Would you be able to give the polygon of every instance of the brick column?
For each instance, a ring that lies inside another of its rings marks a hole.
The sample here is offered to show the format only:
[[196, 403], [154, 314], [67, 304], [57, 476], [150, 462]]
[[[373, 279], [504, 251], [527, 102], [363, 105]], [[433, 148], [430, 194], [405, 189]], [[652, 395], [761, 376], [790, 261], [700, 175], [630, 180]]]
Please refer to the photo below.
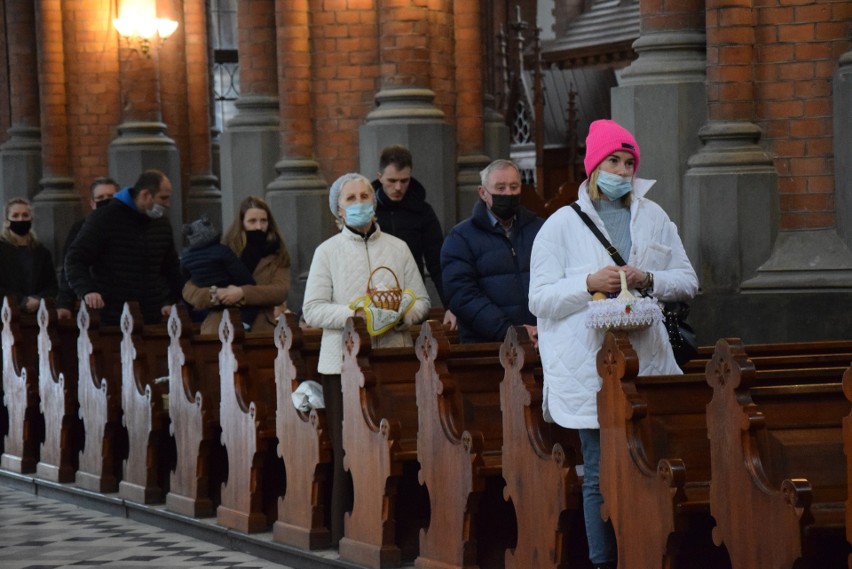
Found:
[[212, 165], [212, 143], [211, 116], [212, 104], [210, 90], [208, 35], [209, 25], [205, 0], [184, 1], [184, 19], [186, 43], [185, 50], [186, 55], [185, 62], [187, 86], [187, 92], [189, 148], [188, 154], [189, 164], [189, 188], [186, 207], [186, 219], [191, 220], [206, 214], [218, 229], [222, 229], [221, 193], [218, 186], [218, 178], [214, 175]]
[[762, 132], [755, 122], [755, 82], [753, 61], [755, 57], [755, 11], [751, 0], [728, 2], [708, 0], [706, 13], [708, 122], [698, 131], [703, 147], [691, 157], [685, 180], [686, 190], [683, 230], [687, 251], [697, 271], [703, 292], [734, 292], [768, 257], [778, 228], [777, 177], [771, 159], [759, 144]]
[[[454, 128], [445, 121], [445, 113], [435, 106], [435, 92], [431, 89], [432, 81], [442, 80], [446, 86], [455, 81], [454, 73], [448, 75], [446, 68], [440, 72], [431, 65], [432, 54], [442, 54], [445, 50], [439, 45], [447, 39], [434, 37], [431, 32], [452, 29], [453, 14], [449, 13], [449, 3], [442, 1], [429, 3], [429, 8], [422, 1], [378, 0], [380, 79], [381, 89], [375, 96], [376, 108], [367, 115], [365, 123], [359, 130], [360, 170], [372, 177], [377, 170], [380, 152], [384, 147], [394, 144], [403, 144], [412, 152], [414, 164], [413, 173], [427, 190], [427, 198], [445, 229], [452, 226], [457, 219], [456, 168], [456, 156]], [[434, 28], [429, 25], [433, 17], [440, 22]]]
[[7, 52], [1, 61], [5, 62], [8, 70], [8, 89], [3, 96], [8, 95], [8, 131], [3, 133], [5, 141], [0, 148], [0, 200], [4, 203], [13, 196], [23, 196], [31, 198], [37, 193], [41, 176], [41, 135], [39, 111], [39, 93], [36, 36], [35, 3], [31, 0], [5, 0], [4, 5], [6, 30], [16, 30], [5, 38]]
[[[632, 45], [639, 57], [623, 71], [621, 85], [612, 90], [612, 117], [633, 132], [642, 147], [641, 177], [658, 180], [652, 196], [668, 213], [675, 223], [680, 224], [682, 216], [683, 180], [688, 158], [700, 147], [697, 132], [706, 120], [705, 58], [704, 0], [691, 0], [675, 3], [658, 0], [645, 0], [640, 3], [641, 35]], [[660, 115], [669, 119], [660, 121]]]
[[[454, 2], [455, 34], [455, 84], [458, 90], [456, 113], [458, 156], [457, 199], [458, 205], [457, 218], [467, 218], [478, 198], [478, 187], [481, 183], [480, 172], [491, 160], [484, 152], [484, 136], [485, 128], [484, 108], [485, 100], [484, 87], [485, 77], [481, 30], [482, 9], [479, 0], [468, 2]], [[470, 76], [474, 70], [480, 70], [479, 76]]]
[[[7, 132], [11, 125], [9, 90], [10, 90], [10, 78], [8, 74], [8, 57], [9, 55], [6, 42], [0, 42], [0, 62], [2, 62], [4, 71], [0, 73], [0, 144], [4, 143], [8, 137]], [[5, 2], [0, 0], [0, 29], [6, 29], [7, 23]]]
[[133, 44], [128, 45], [123, 37], [118, 51], [120, 93], [122, 104], [121, 124], [117, 127], [118, 135], [108, 146], [109, 174], [122, 186], [132, 185], [142, 171], [154, 168], [163, 171], [171, 180], [173, 191], [168, 216], [173, 228], [176, 244], [181, 242], [180, 231], [183, 220], [183, 191], [180, 157], [176, 142], [166, 134], [167, 126], [163, 121], [162, 98], [160, 75], [161, 58], [164, 50], [177, 49], [182, 45], [183, 24], [180, 13], [169, 15], [179, 21], [178, 31], [164, 43], [159, 44], [157, 40], [152, 40], [149, 55], [145, 55]]
[[833, 139], [835, 174], [835, 205], [838, 233], [848, 249], [852, 251], [852, 131], [848, 128], [852, 123], [852, 49], [841, 56], [833, 81]]
[[263, 195], [265, 189], [275, 178], [274, 165], [280, 154], [279, 139], [279, 116], [277, 50], [275, 12], [279, 3], [274, 0], [242, 0], [237, 2], [240, 96], [236, 103], [237, 114], [225, 127], [221, 140], [220, 156], [223, 224], [230, 224], [237, 212], [241, 201], [249, 195]]
[[63, 241], [79, 212], [79, 200], [73, 190], [75, 182], [71, 176], [70, 150], [71, 146], [67, 113], [66, 65], [63, 36], [54, 32], [63, 28], [63, 10], [61, 0], [41, 0], [36, 5], [36, 23], [38, 42], [38, 77], [40, 109], [40, 121], [42, 125], [42, 176], [39, 182], [41, 189], [33, 198], [34, 228], [52, 254], [55, 262], [59, 262]]
[[280, 109], [279, 156], [274, 168], [278, 176], [267, 185], [266, 197], [287, 242], [291, 260], [291, 290], [287, 305], [294, 310], [300, 310], [311, 260], [316, 246], [329, 236], [334, 225], [327, 203], [327, 186], [319, 171], [319, 165], [314, 159], [315, 140], [312, 119], [315, 111], [309, 94], [312, 90], [311, 81], [313, 74], [311, 16], [308, 0], [276, 0], [276, 41], [269, 42], [277, 46], [277, 105]]

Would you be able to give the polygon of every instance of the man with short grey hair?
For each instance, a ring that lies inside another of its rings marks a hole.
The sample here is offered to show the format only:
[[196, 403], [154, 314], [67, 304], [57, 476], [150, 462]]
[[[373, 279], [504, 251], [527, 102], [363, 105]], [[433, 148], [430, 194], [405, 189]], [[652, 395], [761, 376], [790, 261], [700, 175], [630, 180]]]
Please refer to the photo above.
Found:
[[509, 326], [526, 325], [532, 338], [536, 338], [535, 317], [529, 312], [528, 301], [531, 250], [535, 238], [544, 221], [521, 204], [521, 176], [518, 168], [512, 161], [500, 159], [490, 163], [481, 173], [481, 185], [478, 189], [480, 199], [475, 203], [471, 217], [454, 226], [444, 242], [441, 254], [443, 284], [450, 310], [456, 315], [460, 342], [502, 341]]

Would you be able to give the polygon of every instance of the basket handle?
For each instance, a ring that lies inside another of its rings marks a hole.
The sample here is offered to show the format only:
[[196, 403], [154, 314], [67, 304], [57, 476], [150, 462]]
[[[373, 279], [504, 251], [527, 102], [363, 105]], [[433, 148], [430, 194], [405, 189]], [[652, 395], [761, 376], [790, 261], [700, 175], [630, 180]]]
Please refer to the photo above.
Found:
[[367, 292], [369, 293], [372, 286], [372, 279], [374, 274], [381, 269], [385, 269], [392, 275], [394, 279], [396, 284], [396, 288], [399, 289], [400, 288], [399, 281], [397, 276], [393, 270], [386, 266], [377, 266], [370, 274], [367, 284]]

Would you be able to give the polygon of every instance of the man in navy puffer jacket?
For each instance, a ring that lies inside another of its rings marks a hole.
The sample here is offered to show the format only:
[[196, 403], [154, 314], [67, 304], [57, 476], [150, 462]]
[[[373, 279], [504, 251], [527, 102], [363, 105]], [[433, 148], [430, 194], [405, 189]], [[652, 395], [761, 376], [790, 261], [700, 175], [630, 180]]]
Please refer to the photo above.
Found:
[[509, 326], [526, 325], [532, 337], [536, 338], [535, 319], [528, 308], [528, 295], [530, 279], [530, 261], [533, 242], [544, 221], [529, 210], [520, 205], [521, 177], [517, 166], [509, 160], [495, 160], [481, 172], [480, 200], [476, 202], [471, 217], [455, 226], [445, 240], [441, 252], [442, 276], [445, 296], [450, 308], [457, 318], [460, 342], [479, 342], [502, 341]]

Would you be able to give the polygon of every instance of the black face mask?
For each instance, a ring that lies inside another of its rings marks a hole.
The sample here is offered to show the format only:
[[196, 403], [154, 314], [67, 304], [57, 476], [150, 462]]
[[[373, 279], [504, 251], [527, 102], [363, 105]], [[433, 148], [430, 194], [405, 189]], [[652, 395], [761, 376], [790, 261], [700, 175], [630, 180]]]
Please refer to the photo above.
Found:
[[246, 240], [248, 245], [256, 246], [260, 246], [265, 244], [267, 236], [267, 232], [262, 230], [252, 230], [250, 231], [246, 231]]
[[32, 220], [19, 220], [17, 221], [10, 221], [10, 230], [14, 233], [22, 237], [26, 235], [30, 232], [32, 224]]
[[107, 198], [109, 199], [106, 199], [95, 202], [95, 209], [99, 209], [109, 204], [112, 198]]
[[492, 200], [492, 205], [490, 209], [495, 216], [502, 220], [507, 221], [513, 218], [517, 212], [521, 202], [521, 196], [518, 194], [511, 195], [503, 194], [491, 194]]

